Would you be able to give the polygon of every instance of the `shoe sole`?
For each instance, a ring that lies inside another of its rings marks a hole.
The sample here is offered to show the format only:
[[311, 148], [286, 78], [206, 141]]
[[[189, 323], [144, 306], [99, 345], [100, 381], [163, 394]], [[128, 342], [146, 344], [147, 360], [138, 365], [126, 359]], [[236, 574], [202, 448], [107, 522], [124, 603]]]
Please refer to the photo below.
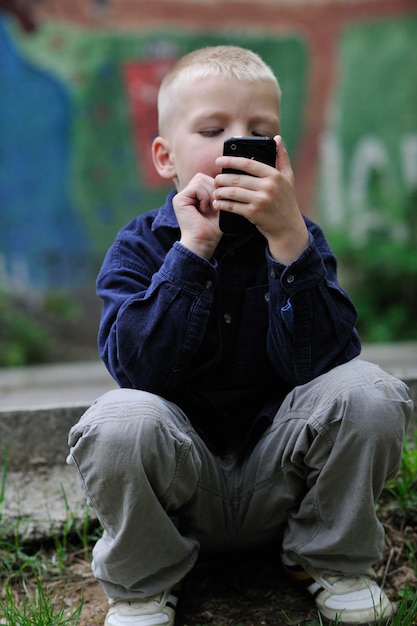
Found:
[[319, 615], [324, 625], [329, 626], [384, 626], [390, 622], [390, 619], [394, 616], [390, 616], [385, 618], [382, 617], [375, 622], [347, 622], [340, 619], [335, 619], [329, 618], [325, 616], [319, 611]]

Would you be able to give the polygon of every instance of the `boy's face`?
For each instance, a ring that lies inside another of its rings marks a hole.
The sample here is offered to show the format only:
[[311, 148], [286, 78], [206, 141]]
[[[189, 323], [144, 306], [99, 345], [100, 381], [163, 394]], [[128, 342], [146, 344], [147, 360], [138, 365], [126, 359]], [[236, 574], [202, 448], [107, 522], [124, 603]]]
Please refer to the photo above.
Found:
[[223, 154], [223, 141], [231, 136], [241, 136], [264, 135], [272, 137], [280, 133], [279, 102], [277, 92], [272, 83], [260, 81], [254, 82], [244, 82], [216, 77], [192, 82], [184, 88], [177, 99], [175, 112], [171, 121], [167, 139], [170, 158], [172, 163], [177, 190], [183, 189], [197, 172], [203, 173], [214, 178], [220, 171], [215, 164], [215, 159]]

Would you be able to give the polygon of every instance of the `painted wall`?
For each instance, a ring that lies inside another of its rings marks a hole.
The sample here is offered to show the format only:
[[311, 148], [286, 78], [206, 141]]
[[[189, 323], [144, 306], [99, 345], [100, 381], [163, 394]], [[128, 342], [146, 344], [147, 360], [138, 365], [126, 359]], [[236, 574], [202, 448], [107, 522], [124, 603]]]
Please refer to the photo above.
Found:
[[315, 205], [315, 210], [328, 229], [346, 232], [352, 245], [364, 244], [376, 232], [397, 242], [417, 243], [417, 15], [397, 19], [357, 25], [347, 30], [340, 41], [338, 53], [341, 70], [334, 96], [328, 106], [329, 118], [321, 138], [320, 172], [321, 178], [319, 199]]
[[[296, 172], [299, 201], [304, 211], [352, 243], [364, 242], [375, 227], [400, 241], [417, 239], [417, 231], [410, 226], [410, 199], [417, 186], [417, 12], [413, 12], [410, 2], [354, 2], [332, 10], [321, 3], [302, 11], [289, 7], [275, 7], [274, 3], [246, 5], [246, 12], [237, 13], [235, 2], [223, 2], [225, 19], [220, 33], [208, 3], [201, 3], [201, 13], [162, 19], [142, 14], [142, 23], [129, 29], [108, 25], [98, 27], [58, 18], [43, 21], [35, 34], [27, 35], [6, 17], [0, 21], [0, 280], [13, 289], [47, 290], [60, 288], [73, 289], [93, 284], [97, 269], [117, 230], [133, 216], [161, 204], [168, 188], [156, 176], [149, 158], [149, 147], [156, 130], [155, 101], [160, 78], [175, 58], [201, 45], [229, 42], [253, 48], [273, 67], [283, 88], [283, 132]], [[151, 12], [159, 2], [147, 6]]]

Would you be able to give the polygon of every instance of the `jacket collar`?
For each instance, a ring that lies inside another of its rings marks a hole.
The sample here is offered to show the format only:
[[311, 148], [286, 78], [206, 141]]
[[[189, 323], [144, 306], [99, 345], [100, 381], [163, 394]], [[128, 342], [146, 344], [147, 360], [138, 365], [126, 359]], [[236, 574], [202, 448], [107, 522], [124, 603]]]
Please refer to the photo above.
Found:
[[173, 189], [168, 195], [166, 199], [165, 204], [160, 207], [157, 211], [157, 213], [152, 225], [152, 232], [161, 227], [175, 228], [178, 229], [179, 227], [177, 219], [173, 208], [172, 201], [177, 192]]

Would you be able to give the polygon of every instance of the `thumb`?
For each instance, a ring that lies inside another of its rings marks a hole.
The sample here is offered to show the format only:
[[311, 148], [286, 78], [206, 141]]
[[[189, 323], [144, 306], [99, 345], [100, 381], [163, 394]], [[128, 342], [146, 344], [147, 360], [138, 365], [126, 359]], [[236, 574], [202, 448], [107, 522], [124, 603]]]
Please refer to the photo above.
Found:
[[284, 176], [289, 177], [293, 177], [293, 172], [290, 161], [288, 153], [285, 147], [281, 136], [279, 135], [274, 137], [277, 146], [277, 150], [276, 167]]

